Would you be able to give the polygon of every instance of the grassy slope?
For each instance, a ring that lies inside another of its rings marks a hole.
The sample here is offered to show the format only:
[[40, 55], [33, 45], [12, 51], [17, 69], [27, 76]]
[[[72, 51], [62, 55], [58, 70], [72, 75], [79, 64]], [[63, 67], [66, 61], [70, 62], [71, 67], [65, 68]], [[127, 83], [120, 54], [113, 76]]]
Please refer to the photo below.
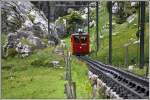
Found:
[[[112, 37], [112, 47], [113, 45], [112, 52], [112, 60], [113, 64], [123, 64], [124, 62], [124, 50], [123, 45], [128, 42], [129, 42], [132, 37], [135, 41], [136, 40], [136, 36], [135, 34], [137, 30], [137, 25], [133, 25], [136, 24], [137, 24], [137, 16], [133, 22], [129, 24], [126, 22], [122, 24], [117, 24], [113, 25], [113, 33], [117, 33], [117, 35]], [[100, 39], [100, 49], [97, 56], [96, 58], [94, 53], [93, 56], [93, 57], [98, 59], [104, 62], [108, 62], [105, 60], [108, 59], [108, 35], [109, 33], [108, 28], [103, 29], [101, 28], [107, 24], [108, 24], [108, 14], [106, 8], [102, 7], [102, 9], [100, 11], [99, 19], [99, 23], [100, 35], [104, 36], [104, 38]], [[136, 63], [137, 51], [137, 46], [133, 44], [129, 46], [129, 62], [131, 65], [131, 59], [134, 59]], [[149, 35], [148, 28], [149, 26], [147, 22], [145, 25], [146, 32], [145, 30], [145, 58], [147, 61], [148, 57], [148, 39]], [[94, 34], [92, 33], [95, 33], [95, 27], [94, 27], [90, 29], [91, 41], [92, 45], [94, 45], [94, 46], [91, 46], [92, 50], [94, 50], [96, 49], [92, 47], [95, 47], [95, 42]], [[102, 5], [105, 6], [105, 3]], [[114, 23], [114, 20], [113, 21]]]
[[[124, 67], [125, 50], [123, 46], [124, 44], [130, 42], [131, 40], [129, 39], [137, 40], [135, 33], [136, 33], [137, 29], [137, 25], [134, 25], [138, 23], [137, 18], [137, 13], [136, 16], [135, 20], [131, 23], [130, 24], [126, 22], [122, 24], [117, 24], [113, 25], [113, 34], [116, 33], [118, 34], [116, 36], [112, 36], [112, 64], [117, 66], [121, 66]], [[109, 22], [107, 10], [105, 7], [106, 2], [103, 2], [102, 4], [102, 8], [100, 8], [99, 19], [99, 34], [104, 37], [101, 39], [100, 40], [100, 48], [98, 53], [96, 57], [95, 52], [92, 52], [91, 57], [95, 59], [99, 60], [105, 63], [108, 63], [108, 43], [109, 42], [108, 38], [109, 34], [109, 30], [108, 27], [107, 27], [103, 29], [102, 27], [108, 25], [108, 20]], [[137, 44], [131, 44], [128, 49], [129, 57], [128, 59], [129, 65], [134, 64], [139, 64], [139, 46], [138, 48]], [[145, 48], [145, 65], [148, 66], [149, 52], [149, 33], [148, 28], [149, 30], [149, 26], [148, 22], [146, 22], [145, 27]], [[96, 49], [96, 38], [94, 37], [96, 32], [95, 31], [95, 27], [94, 27], [90, 29], [90, 33], [91, 39], [90, 37], [91, 43], [91, 47], [92, 51], [95, 51]], [[145, 68], [142, 70], [138, 69], [140, 68], [135, 68], [134, 72], [137, 74], [142, 75], [144, 75], [145, 71], [146, 68]], [[148, 15], [148, 10], [146, 14]], [[134, 60], [134, 62], [131, 61]], [[114, 17], [112, 18], [114, 19]], [[114, 22], [114, 20], [112, 21]]]
[[[15, 58], [9, 58], [6, 60], [2, 59], [2, 98], [66, 98], [65, 94], [64, 93], [64, 86], [65, 82], [64, 77], [64, 68], [63, 69], [57, 68], [53, 68], [51, 64], [47, 64], [53, 60], [59, 60], [61, 65], [59, 66], [64, 67], [64, 64], [63, 57], [57, 55], [52, 52], [52, 48], [45, 48], [47, 49], [37, 51], [27, 58], [21, 59], [16, 56]], [[75, 58], [73, 56], [72, 65], [73, 72], [72, 78], [73, 76], [73, 81], [75, 81], [77, 86], [77, 97], [80, 98], [88, 98], [89, 96], [90, 86], [87, 77], [87, 69], [86, 65], [82, 62], [80, 62]], [[31, 65], [31, 63], [37, 61], [39, 61], [39, 63], [35, 63], [34, 65]], [[9, 66], [11, 65], [15, 65], [11, 68]], [[82, 68], [81, 66], [82, 63]]]

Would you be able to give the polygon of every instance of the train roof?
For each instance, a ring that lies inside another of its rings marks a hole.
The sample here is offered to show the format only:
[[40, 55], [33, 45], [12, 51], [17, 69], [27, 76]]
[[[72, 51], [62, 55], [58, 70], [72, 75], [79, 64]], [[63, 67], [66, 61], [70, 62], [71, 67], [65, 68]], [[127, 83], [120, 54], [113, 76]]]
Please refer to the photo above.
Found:
[[88, 35], [88, 33], [86, 32], [79, 33], [77, 32], [72, 34], [73, 35]]

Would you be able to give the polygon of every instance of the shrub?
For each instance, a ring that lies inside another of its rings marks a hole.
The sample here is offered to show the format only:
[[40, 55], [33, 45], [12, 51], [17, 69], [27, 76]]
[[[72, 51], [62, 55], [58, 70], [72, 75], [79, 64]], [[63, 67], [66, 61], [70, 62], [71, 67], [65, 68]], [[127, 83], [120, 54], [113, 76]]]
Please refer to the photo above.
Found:
[[17, 53], [18, 52], [14, 49], [16, 48], [8, 48], [7, 51], [7, 56], [14, 57]]
[[[69, 33], [73, 32], [76, 28], [77, 23], [78, 25], [82, 25], [83, 21], [82, 16], [81, 18], [81, 14], [76, 11], [73, 11], [71, 12], [67, 15], [63, 17], [60, 17], [57, 22], [58, 23], [62, 24], [63, 23], [63, 19], [66, 19], [67, 24], [66, 28], [68, 34]], [[66, 35], [68, 35], [67, 33]]]
[[32, 22], [33, 23], [35, 19], [35, 16], [29, 14], [27, 15], [28, 17]]

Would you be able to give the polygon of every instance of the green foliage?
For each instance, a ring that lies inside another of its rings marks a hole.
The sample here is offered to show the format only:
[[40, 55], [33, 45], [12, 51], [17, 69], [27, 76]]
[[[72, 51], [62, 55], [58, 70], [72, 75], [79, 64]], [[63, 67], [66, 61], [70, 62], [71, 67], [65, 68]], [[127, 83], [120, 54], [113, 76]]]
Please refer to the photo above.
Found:
[[7, 51], [7, 56], [14, 57], [17, 53], [18, 52], [14, 49], [16, 48], [9, 48]]
[[49, 48], [45, 48], [47, 49], [41, 50], [39, 53], [38, 51], [36, 55], [32, 55], [30, 56], [35, 57], [33, 60], [32, 59], [30, 64], [35, 67], [53, 67], [52, 63], [51, 62], [52, 60], [56, 60], [60, 61], [60, 64], [64, 66], [63, 62], [63, 58], [55, 58], [56, 54], [55, 56], [50, 53], [50, 52], [54, 52]]
[[46, 45], [48, 42], [48, 38], [43, 38], [41, 39]]
[[36, 46], [30, 42], [25, 38], [21, 38], [20, 41], [23, 45], [27, 45], [31, 46], [31, 49], [34, 50], [35, 50]]
[[25, 38], [21, 38], [20, 41], [23, 45], [24, 44], [32, 46], [34, 45], [32, 44]]
[[81, 15], [77, 12], [75, 11], [70, 14], [66, 16], [67, 23], [70, 24], [75, 23], [82, 24], [82, 20], [83, 22]]
[[117, 24], [121, 24], [125, 22], [128, 17], [134, 13], [136, 13], [138, 6], [139, 5], [136, 5], [132, 7], [129, 1], [123, 2], [125, 1], [116, 1], [116, 2], [118, 5], [120, 9], [118, 11], [115, 15], [116, 18], [115, 19]]
[[[137, 16], [138, 14], [136, 11], [136, 16], [133, 22], [129, 23], [125, 22], [121, 24], [116, 24], [116, 16], [113, 15], [113, 23], [115, 23], [113, 27], [113, 34], [116, 33], [117, 33], [117, 35], [113, 35], [112, 38], [112, 64], [116, 66], [121, 67], [127, 67], [125, 66], [124, 66], [125, 52], [125, 48], [122, 46], [126, 43], [131, 42], [131, 45], [128, 48], [128, 61], [129, 65], [135, 64], [139, 63], [139, 46], [136, 44], [132, 44], [133, 42], [137, 40], [136, 34], [137, 30], [137, 24], [138, 20]], [[105, 3], [103, 3], [100, 11], [99, 20], [99, 25], [100, 35], [104, 36], [102, 37], [104, 38], [100, 38], [100, 47], [99, 51], [96, 57], [96, 53], [94, 52], [91, 53], [90, 56], [95, 59], [96, 59], [105, 63], [108, 63], [109, 45], [109, 31], [106, 26], [104, 29], [103, 27], [107, 25], [109, 20], [108, 17], [108, 13], [106, 8], [105, 7]], [[149, 27], [148, 29], [149, 25], [147, 21], [145, 24], [145, 41], [144, 47], [145, 52], [144, 57], [145, 64], [148, 64], [149, 56], [148, 58], [149, 52], [149, 32]], [[96, 43], [95, 38], [93, 37], [97, 36], [95, 34], [95, 27], [91, 27], [93, 28], [90, 28], [90, 33], [91, 47], [92, 51], [95, 51]], [[146, 16], [149, 16], [147, 10], [146, 12], [147, 13]], [[133, 41], [130, 40], [133, 39]], [[147, 9], [147, 7], [145, 8]]]
[[82, 25], [83, 21], [82, 16], [81, 18], [81, 14], [76, 11], [74, 11], [70, 12], [68, 15], [61, 17], [58, 21], [58, 23], [62, 24], [63, 23], [63, 19], [66, 19], [67, 24], [66, 29], [67, 29], [67, 33], [70, 33], [74, 31], [76, 27], [76, 24], [81, 25]]
[[33, 23], [35, 19], [35, 16], [31, 15], [32, 14], [27, 14], [28, 17], [32, 22]]
[[[13, 98], [21, 98], [25, 99], [30, 98], [35, 98], [33, 99], [39, 98], [43, 99], [44, 98], [50, 98], [54, 99], [63, 98], [65, 99], [66, 97], [64, 93], [64, 86], [65, 82], [64, 77], [65, 72], [63, 71], [66, 69], [54, 68], [49, 64], [52, 60], [56, 60], [60, 61], [60, 66], [64, 68], [64, 58], [54, 53], [53, 52], [53, 48], [49, 47], [42, 50], [40, 50], [34, 51], [32, 55], [27, 58], [21, 59], [16, 56], [14, 57], [8, 57], [8, 59], [2, 59], [2, 98], [12, 99]], [[77, 57], [76, 59], [73, 55], [71, 63], [72, 67], [72, 78], [75, 83], [76, 81], [76, 88], [77, 98], [90, 98], [91, 96], [91, 87], [88, 80], [87, 73], [88, 70], [84, 62], [78, 61]], [[14, 65], [11, 68], [10, 65]], [[33, 63], [34, 61], [34, 64], [30, 64]]]
[[134, 67], [132, 72], [136, 74], [137, 75], [142, 76], [146, 76], [146, 73], [148, 65], [144, 66], [144, 68], [142, 69], [138, 66], [136, 66]]
[[91, 11], [89, 15], [92, 20], [95, 20], [96, 18], [96, 14], [94, 9], [93, 11]]
[[1, 36], [1, 44], [4, 45], [5, 45], [5, 44], [7, 41], [7, 35], [4, 33], [2, 33]]
[[126, 18], [122, 16], [123, 17], [116, 17], [116, 19], [115, 19], [117, 24], [121, 24], [125, 22], [126, 20]]

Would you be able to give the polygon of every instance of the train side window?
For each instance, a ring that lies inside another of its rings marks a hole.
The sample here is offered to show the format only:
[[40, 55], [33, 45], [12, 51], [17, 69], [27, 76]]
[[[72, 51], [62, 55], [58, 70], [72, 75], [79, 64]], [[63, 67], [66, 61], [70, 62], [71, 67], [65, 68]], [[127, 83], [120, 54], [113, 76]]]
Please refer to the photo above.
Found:
[[76, 43], [79, 43], [80, 41], [80, 39], [79, 35], [74, 35], [74, 39]]
[[87, 36], [81, 36], [81, 41], [82, 43], [86, 43], [87, 41]]

